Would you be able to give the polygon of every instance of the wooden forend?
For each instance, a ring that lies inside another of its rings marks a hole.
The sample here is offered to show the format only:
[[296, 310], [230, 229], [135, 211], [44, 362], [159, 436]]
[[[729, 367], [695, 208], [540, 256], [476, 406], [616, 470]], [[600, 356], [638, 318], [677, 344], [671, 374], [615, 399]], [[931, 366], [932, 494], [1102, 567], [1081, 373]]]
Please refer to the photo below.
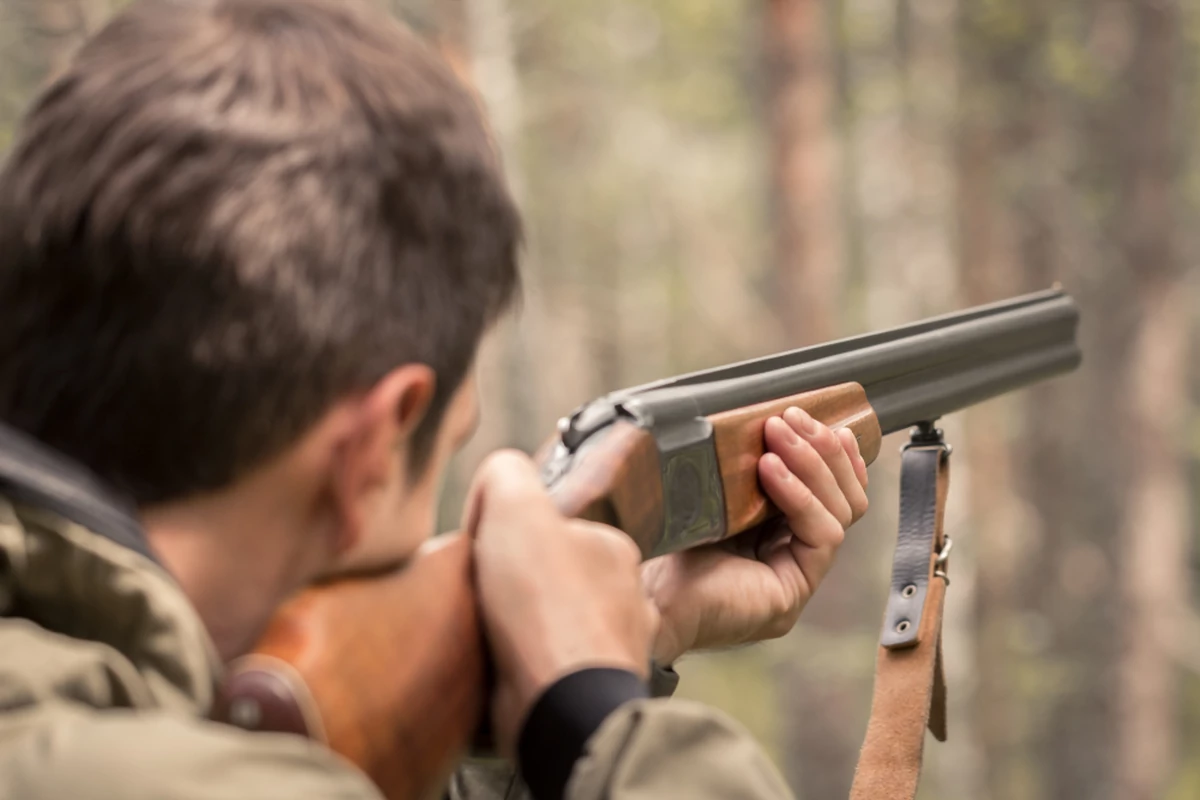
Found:
[[780, 415], [791, 406], [799, 407], [833, 429], [848, 427], [855, 433], [864, 459], [869, 466], [878, 455], [882, 438], [879, 423], [862, 387], [856, 383], [847, 383], [745, 407], [708, 417], [714, 428], [715, 445], [725, 491], [726, 516], [729, 536], [741, 533], [778, 512], [762, 493], [758, 478], [758, 462], [764, 453], [764, 428], [767, 418]]

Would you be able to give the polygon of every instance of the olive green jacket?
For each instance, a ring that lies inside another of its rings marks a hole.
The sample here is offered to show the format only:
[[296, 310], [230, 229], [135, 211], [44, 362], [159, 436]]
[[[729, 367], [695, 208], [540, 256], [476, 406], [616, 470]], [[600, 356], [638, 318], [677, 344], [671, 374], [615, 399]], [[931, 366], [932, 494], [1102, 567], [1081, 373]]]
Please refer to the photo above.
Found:
[[[378, 800], [379, 794], [363, 775], [330, 751], [299, 736], [245, 732], [205, 720], [222, 669], [203, 624], [173, 580], [151, 560], [48, 511], [17, 503], [0, 493], [0, 800], [223, 800], [264, 798]], [[782, 798], [790, 796], [775, 770], [749, 736], [723, 715], [685, 701], [654, 699], [629, 702], [608, 716], [574, 767], [566, 793], [571, 800], [598, 798]], [[455, 776], [449, 793], [457, 800], [527, 796], [505, 765], [480, 762], [467, 765]]]

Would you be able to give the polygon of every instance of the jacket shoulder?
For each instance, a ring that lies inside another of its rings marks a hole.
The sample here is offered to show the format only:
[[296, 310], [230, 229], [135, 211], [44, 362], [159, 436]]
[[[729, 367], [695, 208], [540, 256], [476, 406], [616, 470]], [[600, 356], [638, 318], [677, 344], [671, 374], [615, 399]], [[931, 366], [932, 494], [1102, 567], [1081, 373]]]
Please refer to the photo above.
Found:
[[157, 705], [144, 676], [124, 657], [112, 647], [103, 643], [70, 637], [47, 630], [32, 622], [21, 618], [0, 618], [0, 698], [1, 720], [13, 710], [66, 700], [96, 709], [115, 707], [143, 708]]
[[135, 800], [169, 797], [179, 800], [214, 800], [235, 797], [285, 797], [300, 800], [382, 800], [364, 776], [325, 748], [300, 736], [245, 733], [231, 727], [165, 712], [122, 710], [94, 711], [76, 705], [54, 704], [8, 714], [0, 722], [0, 799], [27, 800], [98, 800], [116, 797]]
[[586, 753], [575, 766], [566, 793], [569, 800], [627, 800], [662, 797], [686, 797], [696, 799], [737, 797], [746, 800], [790, 800], [793, 796], [782, 777], [748, 731], [725, 714], [692, 701], [653, 699], [629, 703], [611, 715], [589, 741]]

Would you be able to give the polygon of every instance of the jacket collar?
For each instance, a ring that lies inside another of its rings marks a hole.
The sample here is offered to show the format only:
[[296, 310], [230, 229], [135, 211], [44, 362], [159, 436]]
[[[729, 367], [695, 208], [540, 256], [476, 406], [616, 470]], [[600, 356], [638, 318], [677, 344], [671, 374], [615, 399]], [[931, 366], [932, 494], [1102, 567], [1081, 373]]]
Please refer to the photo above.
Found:
[[55, 451], [8, 425], [0, 422], [0, 490], [15, 501], [51, 511], [157, 563], [133, 504], [102, 482], [100, 478], [82, 465]]
[[126, 657], [142, 677], [158, 705], [197, 714], [208, 713], [216, 680], [223, 668], [204, 624], [175, 580], [153, 554], [133, 506], [84, 467], [6, 425], [0, 424], [0, 617], [22, 617], [56, 634], [107, 645]]

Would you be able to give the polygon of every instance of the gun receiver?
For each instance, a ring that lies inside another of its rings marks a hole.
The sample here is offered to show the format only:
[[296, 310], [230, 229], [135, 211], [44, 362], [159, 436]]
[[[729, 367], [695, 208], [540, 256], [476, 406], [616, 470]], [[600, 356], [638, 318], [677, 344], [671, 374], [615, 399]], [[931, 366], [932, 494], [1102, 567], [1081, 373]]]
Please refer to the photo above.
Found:
[[[876, 333], [668, 379], [610, 394], [576, 410], [539, 454], [544, 480], [563, 514], [606, 522], [628, 533], [649, 557], [738, 534], [774, 514], [756, 479], [766, 419], [799, 405], [828, 425], [853, 429], [868, 465], [878, 455], [881, 436], [1076, 368], [1081, 359], [1075, 336], [1079, 313], [1070, 297], [1056, 290]], [[214, 718], [255, 730], [288, 731], [318, 739], [361, 768], [391, 800], [432, 797], [476, 734], [485, 700], [484, 656], [472, 586], [469, 541], [456, 535], [438, 538], [404, 568], [381, 576], [349, 578], [308, 590], [279, 610], [254, 653], [231, 667], [214, 707]]]

